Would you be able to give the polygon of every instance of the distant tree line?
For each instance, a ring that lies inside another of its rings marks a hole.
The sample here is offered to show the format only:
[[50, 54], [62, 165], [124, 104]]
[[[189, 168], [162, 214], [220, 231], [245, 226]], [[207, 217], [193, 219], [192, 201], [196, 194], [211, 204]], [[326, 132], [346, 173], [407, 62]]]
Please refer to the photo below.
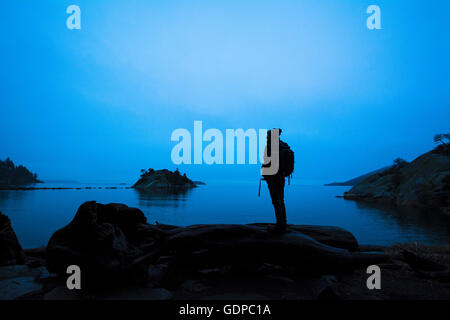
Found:
[[5, 161], [0, 160], [0, 185], [6, 186], [17, 185], [23, 185], [42, 182], [43, 181], [38, 180], [37, 174], [31, 172], [25, 167], [21, 165], [15, 166], [12, 160], [8, 157]]

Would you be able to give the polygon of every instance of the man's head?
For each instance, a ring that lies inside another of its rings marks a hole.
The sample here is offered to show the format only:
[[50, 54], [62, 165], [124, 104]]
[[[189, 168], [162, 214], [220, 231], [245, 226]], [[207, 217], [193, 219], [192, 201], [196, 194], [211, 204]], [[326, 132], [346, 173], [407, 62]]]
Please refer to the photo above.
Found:
[[281, 128], [273, 128], [275, 129], [268, 130], [267, 133], [267, 139], [269, 140], [271, 139], [271, 135], [273, 130], [278, 130], [278, 136], [281, 136], [282, 130]]
[[[279, 142], [280, 144], [279, 136], [282, 130], [278, 128], [271, 129], [267, 133], [267, 144], [264, 157], [264, 164], [262, 167], [262, 172], [261, 172], [263, 176], [269, 176], [277, 174], [279, 169]], [[273, 132], [274, 136], [271, 136]]]

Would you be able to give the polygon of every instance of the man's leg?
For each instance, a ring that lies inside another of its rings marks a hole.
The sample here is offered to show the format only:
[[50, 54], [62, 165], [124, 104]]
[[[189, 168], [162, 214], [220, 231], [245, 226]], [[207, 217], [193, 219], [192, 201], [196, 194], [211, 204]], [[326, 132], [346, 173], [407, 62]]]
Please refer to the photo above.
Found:
[[285, 179], [285, 177], [281, 176], [280, 187], [280, 201], [282, 221], [283, 225], [286, 226], [287, 222], [286, 210], [285, 206], [284, 197]]
[[276, 224], [277, 226], [281, 226], [283, 221], [282, 214], [282, 209], [280, 199], [279, 188], [279, 184], [276, 178], [272, 177], [266, 180], [267, 182], [271, 198], [275, 213], [276, 219]]
[[286, 226], [286, 221], [284, 205], [284, 177], [278, 175], [274, 177], [274, 192], [276, 195], [275, 197], [276, 201], [274, 204], [276, 213], [277, 223], [277, 228], [281, 230], [284, 230]]

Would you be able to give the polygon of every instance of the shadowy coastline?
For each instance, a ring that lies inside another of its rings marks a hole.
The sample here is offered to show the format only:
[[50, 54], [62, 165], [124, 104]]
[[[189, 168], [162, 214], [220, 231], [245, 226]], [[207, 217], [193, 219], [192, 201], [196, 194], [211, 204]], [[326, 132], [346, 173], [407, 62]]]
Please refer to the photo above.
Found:
[[[148, 223], [141, 210], [121, 204], [104, 205], [91, 201], [81, 205], [71, 223], [54, 233], [46, 247], [22, 250], [8, 219], [2, 214], [2, 244], [5, 248], [0, 263], [1, 299], [67, 300], [106, 299], [166, 300], [171, 299], [305, 299], [332, 300], [365, 299], [450, 299], [450, 246], [422, 246], [417, 244], [385, 246], [360, 245], [352, 234], [338, 227], [289, 225], [286, 233], [279, 234], [269, 231], [267, 222], [244, 225], [201, 225], [182, 227]], [[377, 263], [383, 271], [383, 290], [368, 290], [365, 286], [367, 278], [366, 266]], [[66, 286], [66, 269], [68, 264], [78, 265], [83, 271], [82, 290], [68, 290]]]

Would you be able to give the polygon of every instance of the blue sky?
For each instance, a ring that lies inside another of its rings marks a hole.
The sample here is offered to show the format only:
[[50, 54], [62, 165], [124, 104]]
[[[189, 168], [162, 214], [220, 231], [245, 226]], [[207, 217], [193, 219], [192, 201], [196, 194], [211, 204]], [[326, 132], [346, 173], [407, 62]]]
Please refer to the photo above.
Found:
[[[175, 168], [170, 159], [172, 131], [178, 128], [193, 130], [193, 120], [202, 120], [204, 129], [283, 127], [283, 138], [294, 149], [296, 158], [295, 179], [305, 182], [324, 182], [347, 179], [389, 164], [398, 156], [410, 160], [433, 147], [433, 134], [450, 131], [450, 38], [449, 34], [450, 6], [449, 1], [339, 1], [335, 0], [281, 1], [41, 1], [3, 1], [0, 5], [1, 64], [0, 81], [0, 158], [11, 157], [14, 161], [25, 165], [44, 179], [73, 179], [83, 181], [135, 181], [141, 168]], [[195, 179], [225, 181], [257, 180], [259, 172], [258, 165], [184, 165], [179, 167]], [[381, 7], [382, 30], [366, 29], [366, 9], [371, 3]], [[66, 8], [72, 4], [80, 5], [82, 15], [82, 30], [68, 30]]]

